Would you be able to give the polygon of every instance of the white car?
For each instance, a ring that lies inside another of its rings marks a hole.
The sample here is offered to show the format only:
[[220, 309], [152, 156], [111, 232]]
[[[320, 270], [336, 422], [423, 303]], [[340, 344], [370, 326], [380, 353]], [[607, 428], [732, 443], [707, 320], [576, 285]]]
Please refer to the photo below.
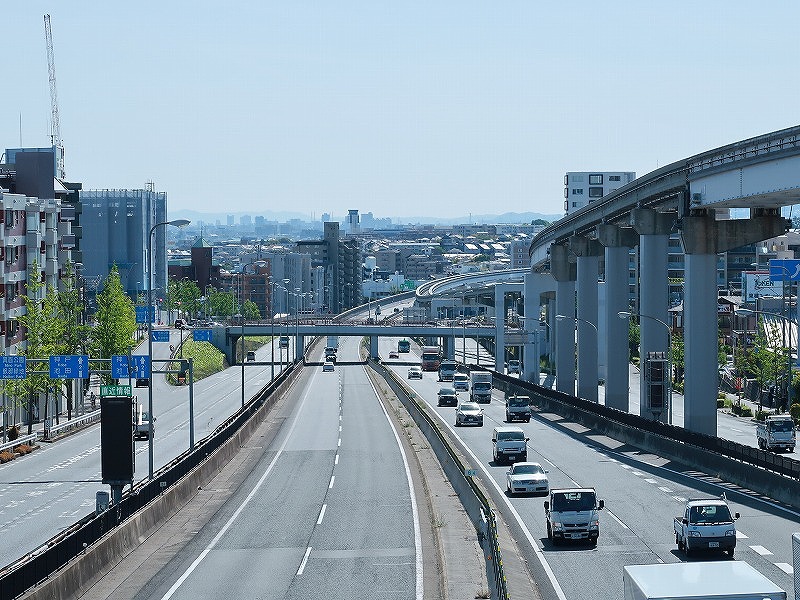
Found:
[[408, 369], [408, 376], [407, 374], [408, 379], [423, 379], [423, 374], [420, 366], [413, 366]]
[[335, 371], [335, 367], [333, 362], [327, 361], [323, 364], [322, 372], [333, 372]]
[[547, 475], [548, 471], [543, 469], [539, 463], [531, 462], [518, 462], [513, 464], [507, 472], [507, 491], [510, 496], [516, 493], [536, 493], [545, 495], [549, 493], [549, 483]]
[[483, 426], [484, 421], [483, 410], [476, 402], [463, 402], [457, 407], [456, 411], [455, 426], [459, 426], [473, 424], [479, 426]]

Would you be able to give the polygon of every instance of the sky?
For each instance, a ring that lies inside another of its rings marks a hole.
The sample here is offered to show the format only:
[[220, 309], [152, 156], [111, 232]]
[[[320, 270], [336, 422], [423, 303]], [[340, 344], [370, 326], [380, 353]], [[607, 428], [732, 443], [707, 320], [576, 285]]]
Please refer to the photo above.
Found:
[[50, 146], [50, 98], [43, 14], [51, 14], [61, 135], [66, 151], [67, 180], [82, 182], [84, 189], [141, 189], [149, 182], [167, 193], [169, 210], [259, 214], [287, 210], [318, 220], [324, 212], [339, 216], [354, 208], [378, 217], [443, 216], [513, 212], [563, 213], [563, 178], [566, 171], [634, 171], [641, 176], [664, 165], [710, 149], [800, 123], [797, 27], [800, 3], [768, 1], [574, 2], [437, 0], [429, 1], [272, 0], [95, 2], [30, 0], [2, 4], [3, 76], [0, 91], [0, 148]]

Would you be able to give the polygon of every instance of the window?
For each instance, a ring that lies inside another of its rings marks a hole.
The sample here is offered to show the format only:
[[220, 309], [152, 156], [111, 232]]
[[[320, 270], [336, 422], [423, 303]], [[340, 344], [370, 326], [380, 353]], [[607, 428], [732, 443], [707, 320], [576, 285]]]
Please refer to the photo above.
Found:
[[603, 188], [601, 187], [590, 187], [589, 190], [589, 197], [592, 198], [599, 198], [603, 196]]
[[608, 179], [611, 183], [611, 181], [617, 182], [621, 181], [621, 176], [617, 175], [610, 175], [608, 178]]
[[593, 174], [589, 176], [589, 184], [592, 185], [602, 185], [603, 183], [603, 175], [601, 174]]
[[583, 195], [584, 190], [582, 189], [584, 188], [573, 188], [572, 191], [572, 195]]
[[5, 212], [5, 221], [6, 227], [11, 228], [14, 226], [14, 213], [13, 209], [6, 209]]
[[584, 176], [582, 175], [572, 175], [571, 178], [571, 180], [573, 183], [582, 182], [584, 181]]

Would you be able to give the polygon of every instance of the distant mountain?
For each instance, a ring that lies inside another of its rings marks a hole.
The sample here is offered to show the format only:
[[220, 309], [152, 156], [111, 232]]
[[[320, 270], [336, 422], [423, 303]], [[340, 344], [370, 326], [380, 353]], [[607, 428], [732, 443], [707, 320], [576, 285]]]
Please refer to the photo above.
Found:
[[[534, 220], [541, 219], [551, 222], [561, 219], [563, 215], [548, 215], [530, 212], [516, 213], [509, 212], [498, 215], [487, 214], [449, 217], [444, 218], [419, 216], [408, 217], [394, 216], [389, 217], [393, 224], [424, 224], [441, 225], [499, 223], [530, 223]], [[187, 209], [182, 210], [170, 211], [169, 218], [184, 218], [196, 223], [200, 221], [207, 223], [214, 223], [218, 220], [223, 224], [227, 224], [227, 216], [233, 215], [237, 225], [241, 216], [249, 214], [253, 219], [257, 216], [262, 216], [268, 221], [284, 223], [295, 219], [305, 222], [311, 222], [311, 217], [307, 214], [297, 212], [255, 211], [224, 213], [206, 213]], [[333, 220], [345, 221], [345, 216], [334, 215]], [[319, 215], [314, 221], [319, 222]]]

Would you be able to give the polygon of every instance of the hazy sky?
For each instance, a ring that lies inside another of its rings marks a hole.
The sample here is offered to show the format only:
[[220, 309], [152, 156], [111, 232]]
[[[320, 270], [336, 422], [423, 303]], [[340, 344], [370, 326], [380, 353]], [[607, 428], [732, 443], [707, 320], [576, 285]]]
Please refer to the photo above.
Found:
[[492, 2], [449, 1], [229, 1], [43, 2], [28, 0], [1, 5], [3, 72], [0, 94], [0, 148], [49, 145], [50, 102], [43, 15], [50, 13], [54, 38], [61, 132], [66, 148], [67, 179], [83, 182], [85, 189], [143, 187], [148, 180], [168, 194], [169, 208], [219, 212], [295, 211], [318, 218], [324, 211], [340, 216], [352, 207], [382, 217], [461, 215], [525, 210], [555, 215], [563, 211], [563, 174], [569, 170], [625, 170], [642, 174], [704, 150], [800, 123], [797, 26], [800, 21], [800, 3], [788, 1], [550, 2], [535, 0]]

